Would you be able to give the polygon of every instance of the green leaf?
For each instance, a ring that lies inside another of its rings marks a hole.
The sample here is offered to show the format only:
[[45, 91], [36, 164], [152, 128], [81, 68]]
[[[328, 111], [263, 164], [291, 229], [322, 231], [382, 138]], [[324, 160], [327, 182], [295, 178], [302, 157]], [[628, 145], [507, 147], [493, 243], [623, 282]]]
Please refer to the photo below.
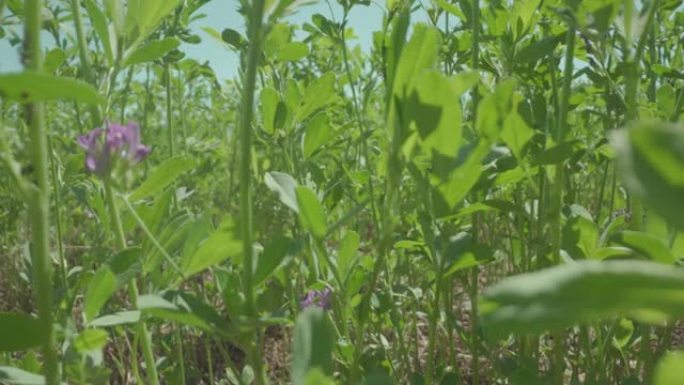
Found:
[[100, 8], [95, 2], [94, 0], [85, 0], [85, 6], [89, 16], [92, 25], [104, 49], [107, 61], [110, 65], [114, 65], [114, 50], [110, 41], [109, 30], [107, 26], [107, 22], [104, 14]]
[[236, 228], [235, 223], [229, 219], [224, 221], [220, 228], [210, 235], [190, 257], [182, 260], [180, 266], [186, 278], [210, 267], [214, 266], [231, 257], [238, 257], [242, 255], [242, 243], [236, 235]]
[[594, 254], [599, 238], [599, 231], [595, 223], [586, 217], [577, 215], [568, 219], [563, 229], [562, 247], [575, 259], [582, 258], [588, 258]]
[[618, 168], [622, 180], [627, 189], [636, 196], [641, 198], [646, 204], [670, 223], [680, 230], [684, 229], [684, 175], [684, 126], [652, 121], [638, 123], [625, 130], [621, 130], [613, 135], [611, 139], [618, 155]]
[[181, 0], [128, 0], [125, 22], [125, 34], [132, 40], [131, 48], [135, 48], [139, 43], [143, 41], [161, 24], [162, 20], [172, 12], [181, 2]]
[[84, 314], [87, 321], [93, 320], [107, 300], [116, 292], [117, 286], [117, 276], [112, 272], [108, 266], [102, 266], [92, 277], [89, 282], [84, 299]]
[[440, 34], [438, 30], [423, 24], [417, 24], [414, 26], [414, 32], [411, 38], [404, 48], [399, 61], [395, 78], [394, 83], [393, 93], [401, 98], [403, 98], [417, 82], [418, 76], [424, 70], [436, 67], [438, 59], [438, 53], [441, 46]]
[[558, 44], [561, 40], [562, 35], [560, 36], [547, 36], [524, 47], [516, 53], [516, 62], [522, 64], [533, 64], [545, 57], [552, 54]]
[[29, 349], [38, 346], [42, 343], [42, 337], [43, 335], [39, 321], [35, 318], [27, 314], [11, 313], [0, 313], [0, 351], [19, 351]]
[[159, 59], [171, 51], [177, 48], [180, 44], [180, 40], [174, 37], [172, 37], [159, 40], [155, 40], [137, 49], [124, 59], [125, 65], [129, 66], [142, 63], [149, 62]]
[[73, 344], [77, 351], [83, 354], [89, 352], [101, 349], [105, 346], [108, 340], [108, 334], [105, 330], [101, 329], [96, 329], [88, 328], [90, 329], [85, 329], [74, 339]]
[[103, 99], [92, 86], [80, 80], [76, 79], [56, 76], [28, 70], [21, 72], [0, 75], [0, 96], [23, 102], [49, 101], [56, 100], [69, 100], [89, 104], [95, 104], [102, 103]]
[[653, 235], [637, 231], [632, 231], [626, 230], [617, 234], [613, 237], [613, 241], [628, 247], [637, 252], [654, 261], [667, 264], [674, 264], [676, 259], [667, 246], [661, 239]]
[[656, 385], [665, 385], [684, 384], [684, 352], [680, 351], [676, 352], [668, 352], [659, 361], [655, 369], [655, 374], [653, 384]]
[[456, 84], [452, 82], [444, 75], [437, 71], [431, 70], [419, 73], [415, 89], [404, 103], [410, 121], [414, 121], [425, 151], [430, 155], [433, 150], [443, 155], [454, 157], [462, 143], [461, 130], [461, 116], [459, 104], [460, 95], [457, 90]]
[[296, 194], [299, 211], [299, 217], [302, 224], [305, 229], [311, 232], [314, 237], [320, 239], [324, 238], [327, 232], [327, 227], [325, 213], [322, 206], [314, 192], [306, 186], [298, 186], [296, 189]]
[[45, 385], [45, 379], [43, 375], [36, 374], [28, 372], [24, 370], [12, 367], [0, 366], [0, 383], [11, 385]]
[[295, 325], [293, 347], [292, 372], [292, 382], [295, 384], [306, 384], [307, 374], [313, 369], [318, 368], [324, 375], [332, 375], [332, 352], [334, 344], [334, 333], [323, 310], [319, 308], [307, 308], [298, 317]]
[[47, 73], [54, 74], [62, 65], [66, 59], [66, 54], [62, 49], [58, 48], [54, 48], [46, 53], [44, 61], [44, 65], [43, 70]]
[[434, 0], [434, 2], [447, 12], [452, 15], [456, 17], [460, 20], [465, 20], [466, 18], [462, 11], [456, 6], [450, 3], [445, 0]]
[[108, 265], [111, 270], [116, 276], [118, 285], [120, 286], [129, 282], [139, 274], [141, 269], [141, 264], [142, 252], [140, 248], [134, 247], [132, 248], [128, 248], [120, 251], [108, 261]]
[[460, 233], [450, 238], [444, 257], [444, 267], [445, 271], [443, 275], [444, 278], [448, 277], [459, 271], [493, 261], [493, 251], [486, 245], [474, 242], [471, 236], [467, 233]]
[[88, 325], [92, 327], [108, 327], [121, 325], [126, 324], [132, 324], [137, 323], [140, 319], [140, 310], [134, 310], [132, 311], [124, 311], [102, 316], [90, 322]]
[[295, 112], [295, 120], [301, 122], [315, 112], [326, 105], [334, 101], [335, 91], [335, 76], [333, 72], [328, 72], [312, 81], [312, 82], [306, 89], [303, 99]]
[[335, 385], [335, 381], [331, 377], [327, 376], [322, 372], [320, 368], [313, 368], [307, 372], [303, 385]]
[[564, 142], [545, 150], [537, 155], [532, 163], [534, 166], [547, 165], [551, 165], [560, 163], [576, 154], [576, 152], [585, 146], [578, 140], [573, 140]]
[[247, 41], [240, 33], [233, 29], [228, 28], [223, 30], [220, 36], [223, 41], [231, 46], [237, 50], [241, 50], [247, 46]]
[[203, 302], [191, 294], [177, 291], [167, 291], [160, 295], [143, 295], [138, 298], [137, 306], [141, 311], [162, 319], [195, 327], [207, 331], [215, 331], [227, 327], [227, 322], [223, 320], [213, 307]]
[[278, 236], [273, 239], [264, 247], [264, 251], [256, 258], [256, 264], [253, 279], [254, 285], [259, 285], [269, 277], [281, 264], [286, 256], [286, 255], [291, 254], [294, 243], [292, 239], [282, 236]]
[[299, 185], [297, 181], [291, 176], [285, 173], [274, 171], [265, 173], [265, 181], [266, 185], [269, 189], [277, 194], [281, 202], [293, 210], [294, 212], [299, 213], [299, 208], [297, 202], [296, 189]]
[[537, 272], [510, 277], [485, 290], [480, 308], [484, 323], [496, 331], [540, 333], [549, 330], [557, 330], [579, 324], [623, 317], [631, 317], [644, 323], [656, 323], [684, 315], [684, 273], [681, 269], [645, 261], [583, 261], [551, 268]]
[[156, 168], [148, 178], [136, 189], [132, 192], [129, 198], [132, 202], [141, 200], [157, 194], [175, 181], [181, 175], [195, 167], [193, 158], [189, 156], [178, 156], [173, 158], [168, 159]]
[[280, 62], [287, 62], [299, 60], [307, 56], [309, 52], [308, 47], [305, 43], [297, 42], [291, 42], [285, 44], [279, 48], [276, 60]]
[[352, 230], [348, 230], [345, 234], [340, 243], [337, 260], [338, 270], [342, 279], [345, 280], [353, 268], [356, 256], [360, 242], [360, 238], [358, 234]]
[[302, 142], [302, 151], [304, 158], [308, 159], [322, 146], [328, 142], [332, 138], [332, 133], [327, 115], [324, 113], [318, 113], [309, 121], [305, 131], [304, 138]]
[[503, 128], [501, 132], [501, 138], [511, 150], [517, 159], [522, 159], [522, 150], [525, 144], [527, 144], [534, 135], [534, 131], [527, 125], [517, 111], [513, 110], [506, 118], [503, 124]]
[[431, 183], [436, 186], [440, 194], [452, 209], [465, 198], [473, 187], [478, 181], [483, 169], [482, 162], [484, 158], [489, 152], [491, 145], [486, 141], [481, 141], [472, 151], [467, 157], [464, 163], [460, 165], [450, 172], [446, 178], [442, 178], [436, 175], [431, 175]]
[[483, 98], [478, 107], [476, 127], [481, 136], [486, 139], [493, 142], [497, 140], [502, 129], [512, 111], [514, 111], [517, 104], [514, 91], [517, 83], [513, 78], [502, 81], [498, 84], [493, 93], [487, 95]]
[[264, 130], [270, 134], [273, 134], [275, 131], [275, 120], [278, 103], [280, 99], [276, 90], [270, 87], [264, 87], [261, 92], [260, 97], [262, 119], [264, 128]]

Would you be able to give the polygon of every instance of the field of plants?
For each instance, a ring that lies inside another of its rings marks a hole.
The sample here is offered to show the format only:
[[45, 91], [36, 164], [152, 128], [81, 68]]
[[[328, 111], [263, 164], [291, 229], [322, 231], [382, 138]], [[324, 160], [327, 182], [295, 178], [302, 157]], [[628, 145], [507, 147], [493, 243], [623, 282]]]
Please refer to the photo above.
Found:
[[[0, 0], [0, 40], [19, 52], [23, 69], [0, 73], [0, 384], [453, 385], [684, 385], [684, 131], [684, 7], [681, 0], [320, 0]], [[184, 47], [212, 38], [240, 58], [231, 80], [223, 80], [209, 63], [187, 57]], [[242, 28], [198, 30], [206, 3], [225, 1], [240, 14]], [[371, 48], [362, 48], [351, 25], [351, 14], [382, 9], [382, 23], [373, 27]], [[304, 22], [293, 22], [292, 14], [311, 7], [320, 9]]]

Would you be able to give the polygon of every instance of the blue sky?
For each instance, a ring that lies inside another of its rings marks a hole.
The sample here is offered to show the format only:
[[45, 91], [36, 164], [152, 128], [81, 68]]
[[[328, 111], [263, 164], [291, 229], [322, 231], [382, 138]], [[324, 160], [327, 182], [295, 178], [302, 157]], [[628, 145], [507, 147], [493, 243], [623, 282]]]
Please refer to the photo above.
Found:
[[[184, 44], [181, 48], [188, 56], [199, 61], [209, 60], [210, 64], [220, 78], [224, 79], [232, 77], [236, 74], [238, 59], [236, 53], [228, 51], [200, 28], [204, 27], [210, 27], [220, 32], [225, 28], [232, 28], [240, 31], [244, 31], [244, 23], [242, 17], [237, 13], [238, 0], [212, 0], [198, 11], [208, 16], [192, 23], [191, 28], [202, 37], [202, 42], [196, 45]], [[352, 9], [349, 26], [353, 28], [358, 38], [353, 44], [359, 44], [364, 49], [368, 50], [372, 43], [372, 33], [382, 27], [382, 20], [384, 0], [377, 0], [369, 6], [358, 6]], [[300, 6], [295, 14], [288, 16], [286, 20], [298, 25], [310, 20], [312, 15], [319, 13], [330, 18], [330, 10], [325, 1], [321, 0], [317, 4]], [[6, 38], [0, 41], [0, 72], [16, 71], [20, 69], [19, 60], [16, 47], [11, 47]], [[337, 4], [335, 0], [331, 0], [336, 17], [341, 19], [341, 9]], [[43, 38], [44, 43], [49, 44], [52, 40], [48, 35]], [[64, 28], [71, 32], [72, 26], [65, 24]]]

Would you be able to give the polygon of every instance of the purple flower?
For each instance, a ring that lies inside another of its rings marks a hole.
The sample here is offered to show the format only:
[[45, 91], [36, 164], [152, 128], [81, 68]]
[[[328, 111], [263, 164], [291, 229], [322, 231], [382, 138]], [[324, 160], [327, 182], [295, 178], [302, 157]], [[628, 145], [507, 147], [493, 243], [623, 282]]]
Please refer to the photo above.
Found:
[[319, 307], [328, 310], [331, 308], [331, 297], [332, 291], [327, 287], [321, 290], [312, 290], [307, 293], [303, 299], [300, 304], [301, 308], [304, 309], [311, 307]]
[[84, 135], [78, 137], [78, 143], [86, 152], [86, 160], [85, 164], [88, 171], [92, 172], [100, 176], [106, 177], [110, 174], [116, 163], [123, 163], [124, 167], [135, 164], [143, 160], [150, 152], [149, 147], [141, 144], [140, 139], [139, 126], [135, 123], [131, 122], [124, 126], [119, 124], [107, 123], [105, 128], [96, 128]]

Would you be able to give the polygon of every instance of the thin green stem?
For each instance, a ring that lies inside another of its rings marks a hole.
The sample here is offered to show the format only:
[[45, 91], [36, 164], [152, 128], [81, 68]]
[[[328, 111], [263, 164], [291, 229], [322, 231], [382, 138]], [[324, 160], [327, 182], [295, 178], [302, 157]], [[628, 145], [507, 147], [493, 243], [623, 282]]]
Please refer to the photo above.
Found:
[[171, 72], [168, 63], [165, 67], [164, 77], [166, 97], [166, 117], [168, 138], [170, 155], [172, 158], [175, 154], [175, 147], [174, 143], [175, 135], [175, 128], [173, 124], [172, 98], [171, 77]]
[[[81, 15], [79, 1], [77, 0], [71, 0], [70, 2], [72, 14], [74, 21], [78, 46], [79, 58], [81, 66], [81, 70], [88, 82], [95, 83], [95, 77], [92, 68], [87, 43], [84, 32], [83, 22]], [[102, 116], [99, 109], [96, 104], [91, 104], [90, 107], [91, 116], [93, 121], [93, 125], [96, 126], [102, 123]]]
[[127, 208], [145, 234], [155, 247], [162, 255], [171, 266], [179, 275], [182, 279], [186, 278], [181, 268], [172, 258], [164, 248], [159, 242], [149, 229], [130, 202], [123, 196], [122, 199]]
[[50, 156], [51, 170], [51, 181], [53, 186], [55, 199], [55, 216], [56, 232], [57, 248], [59, 263], [60, 276], [64, 290], [66, 291], [68, 287], [66, 268], [66, 259], [64, 254], [63, 235], [63, 230], [61, 212], [62, 203], [61, 194], [61, 190], [58, 177], [58, 167], [56, 163], [56, 156], [52, 150], [51, 140], [48, 140], [48, 148]]
[[243, 273], [246, 308], [247, 314], [254, 326], [254, 340], [249, 353], [252, 367], [256, 375], [256, 381], [258, 385], [263, 385], [265, 381], [262, 364], [260, 346], [260, 333], [254, 295], [253, 268], [253, 213], [251, 189], [252, 124], [256, 77], [261, 51], [262, 28], [264, 9], [264, 0], [255, 0], [251, 2], [249, 15], [248, 26], [249, 45], [248, 49], [245, 74], [243, 81], [242, 104], [242, 112], [239, 124], [240, 148], [240, 214], [243, 248]]
[[[470, 314], [471, 337], [470, 346], [472, 358], [471, 363], [471, 382], [474, 384], [479, 384], [479, 357], [480, 353], [479, 346], [479, 320], [478, 297], [479, 269], [475, 266], [470, 273], [470, 284], [469, 293], [471, 305]], [[473, 37], [473, 45], [471, 55], [471, 65], [474, 71], [478, 71], [479, 67], [480, 45], [480, 7], [479, 0], [474, 0], [471, 9], [471, 29]], [[473, 226], [472, 233], [475, 240], [479, 242], [481, 235], [481, 224], [482, 222], [481, 213], [476, 213], [473, 219]], [[474, 127], [476, 125], [479, 102], [479, 94], [477, 85], [473, 90], [473, 100], [472, 121]]]
[[[53, 287], [52, 282], [52, 268], [50, 255], [49, 234], [50, 221], [49, 214], [50, 198], [48, 152], [48, 145], [44, 122], [44, 113], [43, 104], [39, 102], [26, 103], [26, 119], [29, 130], [31, 159], [35, 172], [35, 182], [37, 186], [29, 206], [30, 211], [32, 234], [32, 251], [31, 255], [34, 269], [33, 280], [38, 311], [38, 319], [41, 326], [45, 384], [50, 385], [58, 385], [60, 376], [57, 353], [55, 348], [54, 321], [52, 310]], [[43, 66], [43, 59], [40, 35], [41, 27], [41, 13], [43, 9], [43, 0], [26, 0], [24, 4], [25, 26], [25, 35], [24, 46], [27, 69], [40, 72]]]
[[[569, 134], [568, 116], [571, 87], [573, 76], [573, 67], [575, 43], [576, 23], [574, 12], [569, 16], [567, 33], [562, 88], [559, 105], [558, 118], [554, 135], [554, 140], [558, 143], [562, 142]], [[554, 180], [551, 187], [550, 226], [553, 265], [559, 265], [561, 256], [561, 215], [565, 178], [565, 169], [563, 163], [559, 163], [554, 166]], [[563, 381], [565, 365], [564, 358], [565, 335], [562, 331], [553, 334], [553, 384], [563, 385]]]
[[[139, 338], [146, 366], [148, 382], [153, 385], [159, 385], [159, 381], [156, 366], [156, 361], [154, 357], [150, 335], [145, 323], [141, 319], [136, 326], [136, 333]], [[128, 247], [125, 238], [125, 234], [119, 211], [111, 185], [109, 181], [104, 181], [105, 199], [107, 203], [112, 223], [117, 249], [123, 250]], [[129, 300], [136, 309], [139, 295], [137, 284], [135, 279], [131, 279], [128, 284], [128, 288]]]

